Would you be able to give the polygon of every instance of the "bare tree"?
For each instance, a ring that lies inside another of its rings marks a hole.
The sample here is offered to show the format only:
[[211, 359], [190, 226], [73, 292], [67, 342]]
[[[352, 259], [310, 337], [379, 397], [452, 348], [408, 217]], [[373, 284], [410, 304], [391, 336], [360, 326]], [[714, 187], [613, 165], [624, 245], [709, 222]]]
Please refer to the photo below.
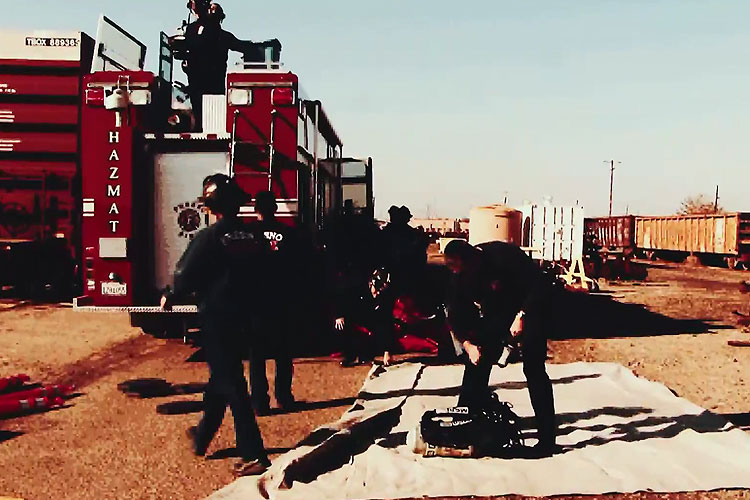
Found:
[[710, 214], [723, 213], [724, 211], [722, 207], [716, 204], [702, 194], [698, 194], [700, 195], [688, 196], [682, 202], [677, 214], [683, 215], [696, 214]]
[[426, 206], [425, 210], [425, 214], [427, 219], [432, 219], [434, 215], [434, 212], [431, 203], [427, 203]]

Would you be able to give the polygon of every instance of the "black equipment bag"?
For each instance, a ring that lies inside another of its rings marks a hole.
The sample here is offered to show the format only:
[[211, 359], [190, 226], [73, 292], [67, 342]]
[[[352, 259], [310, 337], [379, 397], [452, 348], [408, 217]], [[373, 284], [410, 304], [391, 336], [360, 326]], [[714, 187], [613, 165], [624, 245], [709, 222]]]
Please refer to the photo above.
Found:
[[463, 449], [468, 449], [472, 447], [481, 455], [491, 456], [507, 454], [524, 446], [518, 422], [518, 416], [512, 411], [512, 407], [509, 403], [500, 401], [496, 394], [492, 394], [481, 410], [473, 411], [465, 407], [456, 407], [443, 410], [431, 410], [424, 413], [420, 423], [421, 437], [430, 446]]

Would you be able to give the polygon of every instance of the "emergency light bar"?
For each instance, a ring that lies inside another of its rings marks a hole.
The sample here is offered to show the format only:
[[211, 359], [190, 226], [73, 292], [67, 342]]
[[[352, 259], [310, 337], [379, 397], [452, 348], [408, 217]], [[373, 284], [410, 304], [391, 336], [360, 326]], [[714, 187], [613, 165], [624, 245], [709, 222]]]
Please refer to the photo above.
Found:
[[252, 104], [253, 100], [252, 90], [250, 89], [230, 88], [228, 92], [228, 104], [236, 106], [248, 106]]
[[293, 106], [295, 103], [295, 93], [293, 88], [274, 88], [271, 95], [272, 101], [273, 106]]
[[[96, 86], [98, 87], [91, 86], [85, 90], [85, 104], [89, 106], [100, 107], [106, 107], [110, 109], [126, 108], [128, 104], [136, 106], [143, 106], [151, 104], [151, 90], [134, 88], [128, 92], [122, 89], [115, 89], [114, 85], [112, 87]], [[119, 96], [115, 96], [115, 90], [119, 92]], [[119, 97], [119, 99], [113, 98], [114, 97]]]

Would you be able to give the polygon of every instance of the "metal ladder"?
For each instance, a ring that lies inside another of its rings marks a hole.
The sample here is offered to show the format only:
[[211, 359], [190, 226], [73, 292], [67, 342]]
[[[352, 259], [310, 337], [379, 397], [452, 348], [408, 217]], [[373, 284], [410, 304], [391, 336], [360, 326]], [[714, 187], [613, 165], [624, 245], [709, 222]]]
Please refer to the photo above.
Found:
[[[272, 190], [273, 170], [274, 142], [275, 135], [274, 130], [274, 121], [273, 117], [276, 112], [272, 110], [271, 133], [270, 141], [263, 133], [250, 119], [242, 115], [239, 110], [234, 110], [230, 146], [230, 157], [229, 174], [231, 178], [237, 175], [252, 176], [263, 176], [267, 177], [268, 183], [268, 191]], [[264, 148], [268, 148], [268, 157], [269, 165], [267, 171], [254, 171], [235, 173], [235, 164], [238, 145], [246, 145], [254, 147], [260, 150]], [[260, 144], [250, 141], [237, 141], [237, 122], [240, 117], [249, 125], [264, 142]]]

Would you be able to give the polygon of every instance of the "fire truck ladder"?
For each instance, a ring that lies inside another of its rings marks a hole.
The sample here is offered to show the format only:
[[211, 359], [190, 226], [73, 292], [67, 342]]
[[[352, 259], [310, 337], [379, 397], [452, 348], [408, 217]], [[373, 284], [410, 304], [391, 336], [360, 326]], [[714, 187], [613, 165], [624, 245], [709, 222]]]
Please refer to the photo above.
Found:
[[[296, 134], [296, 125], [292, 123], [282, 114], [278, 112], [275, 108], [271, 113], [271, 135], [270, 148], [269, 171], [269, 191], [271, 188], [271, 183], [274, 173], [274, 160], [276, 153], [274, 145], [275, 141], [276, 125], [276, 119], [279, 118], [285, 124], [291, 128]], [[287, 157], [283, 155], [282, 160]]]
[[[274, 150], [273, 146], [274, 132], [272, 119], [271, 132], [271, 139], [269, 140], [256, 124], [252, 122], [249, 118], [241, 114], [239, 110], [235, 110], [233, 117], [230, 152], [230, 176], [265, 176], [268, 180], [268, 189], [270, 190], [272, 186], [272, 163]], [[265, 171], [246, 171], [236, 172], [235, 167], [236, 158], [238, 154], [238, 147], [247, 146], [247, 150], [258, 152], [257, 159], [262, 157], [263, 150], [267, 148], [269, 152], [269, 168]], [[239, 117], [249, 125], [263, 142], [259, 143], [251, 141], [243, 141], [237, 139], [237, 125]]]

